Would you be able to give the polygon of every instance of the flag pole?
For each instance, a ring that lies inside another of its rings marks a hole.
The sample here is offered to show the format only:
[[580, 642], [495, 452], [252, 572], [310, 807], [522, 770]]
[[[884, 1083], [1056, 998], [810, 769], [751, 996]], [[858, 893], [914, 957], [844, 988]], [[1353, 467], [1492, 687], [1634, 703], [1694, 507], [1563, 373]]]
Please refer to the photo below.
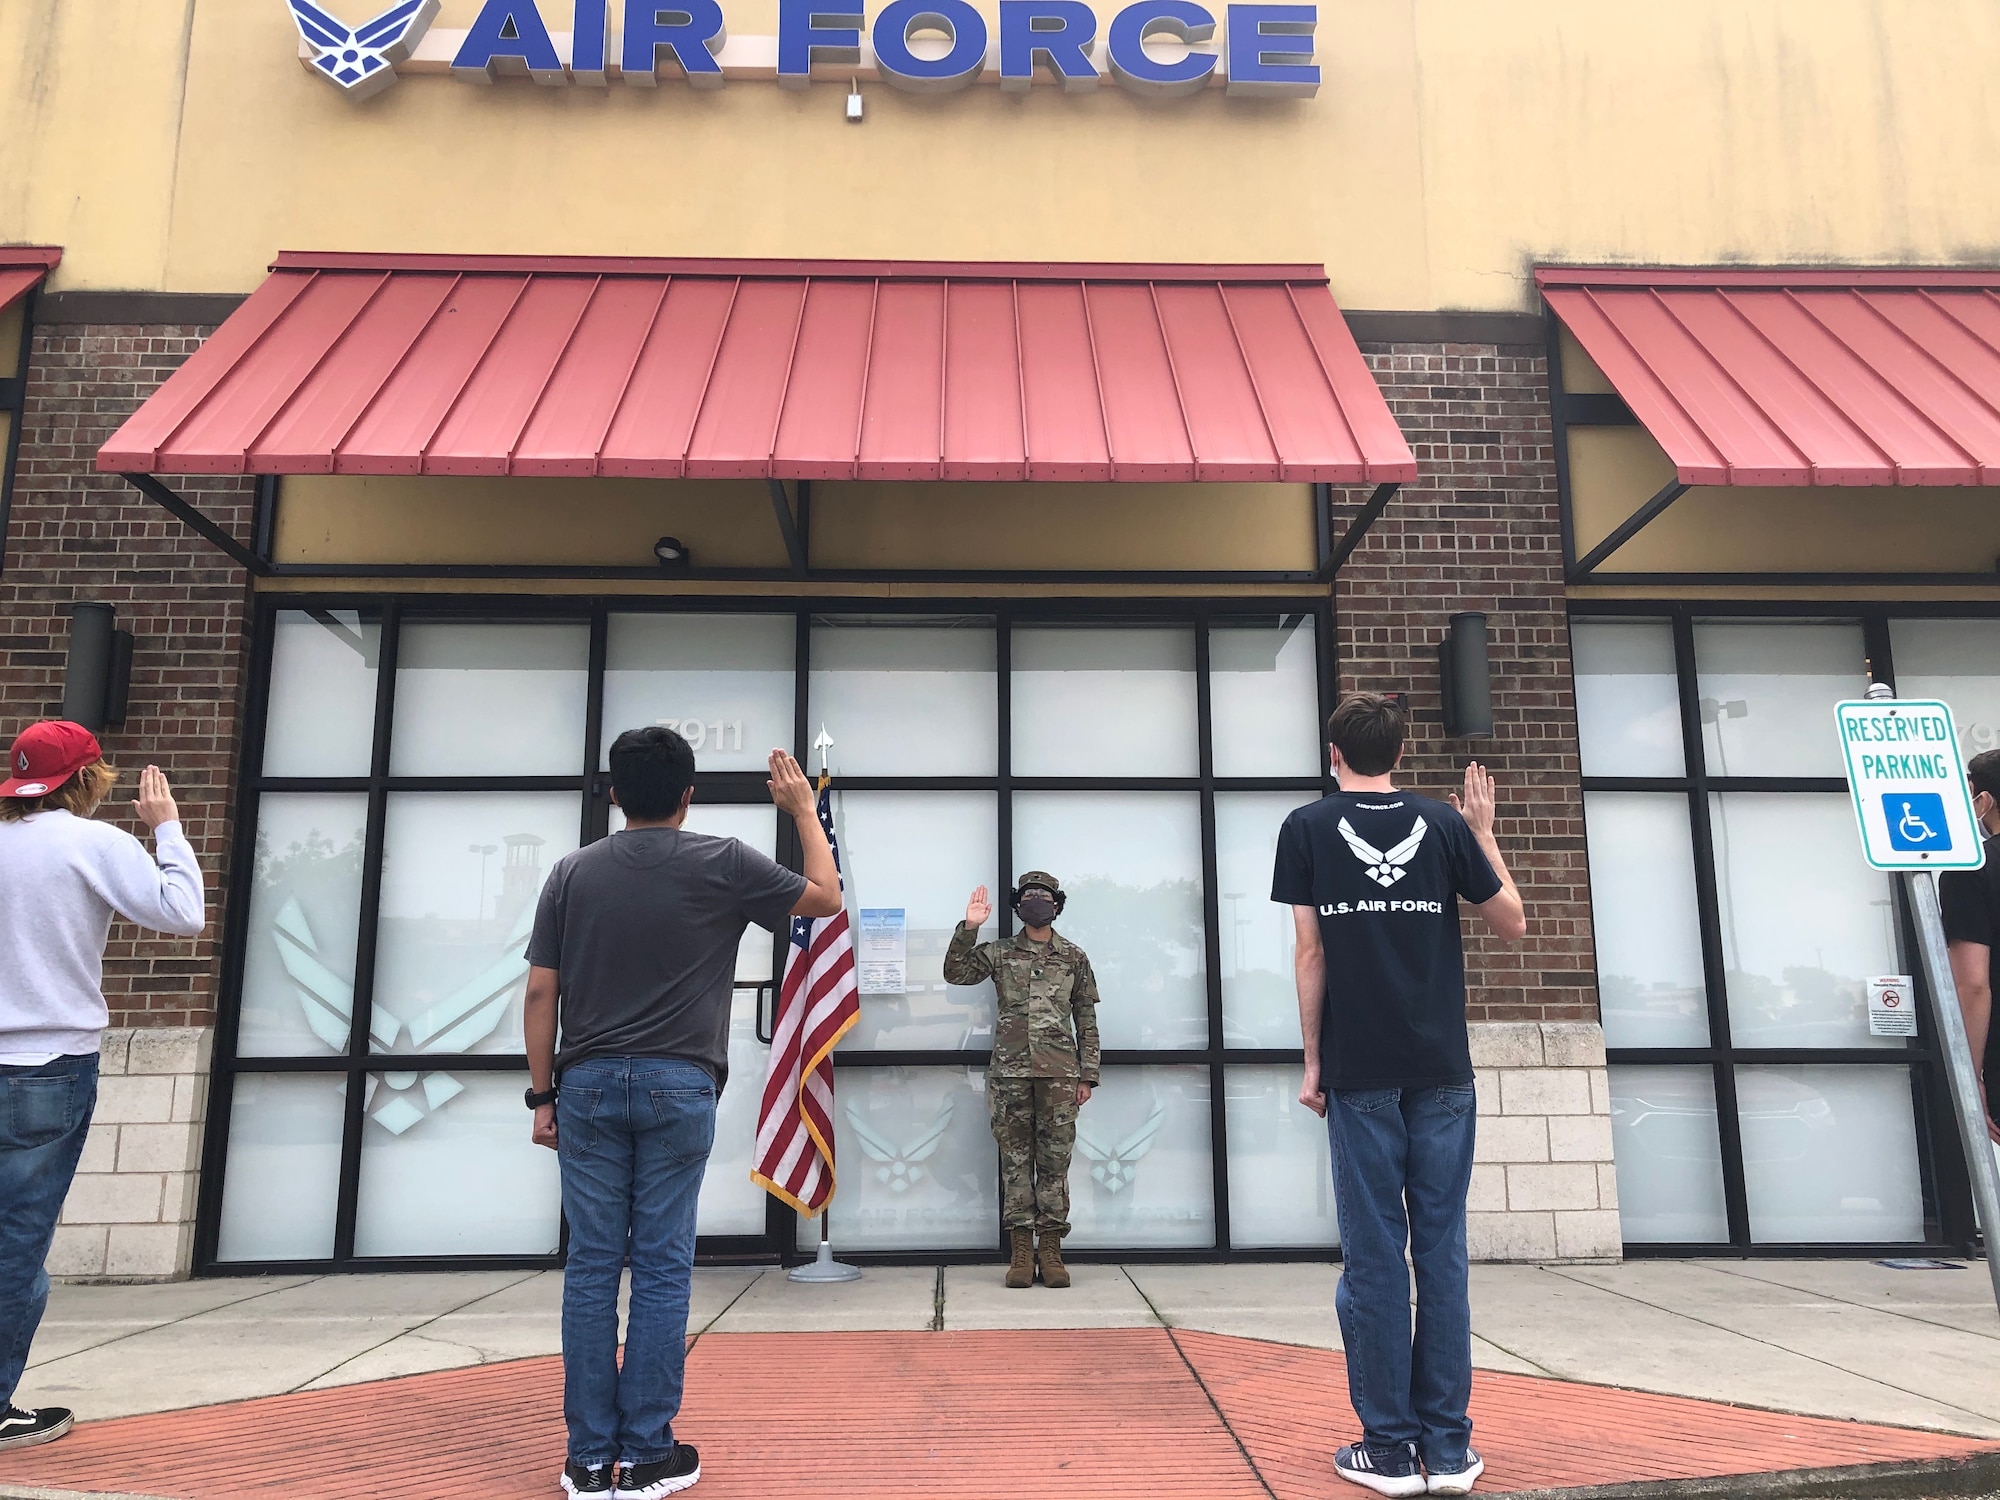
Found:
[[[816, 1257], [813, 1262], [793, 1268], [788, 1274], [788, 1279], [795, 1282], [824, 1284], [848, 1282], [860, 1279], [863, 1273], [858, 1267], [838, 1262], [833, 1257], [830, 1241], [830, 1195], [819, 1211], [820, 1235]], [[820, 790], [824, 792], [829, 782], [828, 754], [834, 742], [823, 723], [813, 746], [820, 754]]]

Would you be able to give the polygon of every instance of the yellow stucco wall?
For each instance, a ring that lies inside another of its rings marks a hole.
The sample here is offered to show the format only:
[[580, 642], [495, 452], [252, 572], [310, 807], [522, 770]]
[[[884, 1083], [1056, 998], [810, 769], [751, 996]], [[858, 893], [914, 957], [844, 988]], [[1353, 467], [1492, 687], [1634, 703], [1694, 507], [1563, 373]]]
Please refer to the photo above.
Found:
[[[481, 90], [442, 76], [412, 77], [358, 106], [304, 71], [282, 0], [7, 0], [0, 8], [0, 240], [64, 245], [55, 287], [245, 291], [279, 248], [1001, 259], [1295, 260], [1324, 262], [1348, 307], [1527, 309], [1536, 260], [1963, 262], [2000, 261], [2000, 193], [1980, 191], [2000, 157], [2000, 5], [1973, 0], [1324, 0], [1318, 36], [1325, 86], [1313, 101], [1229, 101], [1218, 91], [1156, 104], [1117, 90], [911, 96], [871, 84], [866, 124], [843, 124], [840, 86], [734, 82], [722, 90], [542, 88], [522, 79]], [[732, 35], [775, 31], [775, 0], [724, 0]], [[476, 0], [446, 0], [439, 27], [468, 25]], [[359, 21], [372, 0], [339, 0], [337, 12]], [[565, 0], [548, 0], [550, 27], [567, 28]]]

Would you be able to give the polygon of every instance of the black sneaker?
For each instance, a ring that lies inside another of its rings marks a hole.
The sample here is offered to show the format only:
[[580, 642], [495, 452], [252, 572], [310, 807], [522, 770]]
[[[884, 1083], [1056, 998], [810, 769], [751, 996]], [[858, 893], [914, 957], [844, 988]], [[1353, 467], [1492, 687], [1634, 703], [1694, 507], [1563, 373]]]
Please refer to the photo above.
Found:
[[608, 1462], [589, 1466], [573, 1459], [566, 1463], [560, 1482], [563, 1489], [572, 1496], [610, 1496], [614, 1494], [615, 1482], [615, 1465]]
[[55, 1441], [69, 1432], [75, 1420], [71, 1410], [58, 1407], [47, 1407], [31, 1411], [8, 1405], [0, 1413], [0, 1450], [33, 1446]]
[[652, 1500], [688, 1489], [700, 1479], [700, 1467], [697, 1450], [690, 1444], [678, 1443], [671, 1459], [653, 1463], [622, 1464], [614, 1500]]

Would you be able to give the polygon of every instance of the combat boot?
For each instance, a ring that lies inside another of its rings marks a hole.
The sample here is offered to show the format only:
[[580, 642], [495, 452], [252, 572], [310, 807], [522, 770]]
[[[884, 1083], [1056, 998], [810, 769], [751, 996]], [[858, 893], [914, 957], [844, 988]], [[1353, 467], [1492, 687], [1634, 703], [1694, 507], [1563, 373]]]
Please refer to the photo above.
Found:
[[1033, 1235], [1031, 1230], [1022, 1228], [1011, 1229], [1011, 1261], [1005, 1277], [1005, 1285], [1012, 1289], [1025, 1289], [1031, 1287], [1034, 1277], [1033, 1250]]
[[1039, 1238], [1038, 1259], [1041, 1278], [1045, 1286], [1054, 1289], [1068, 1288], [1071, 1284], [1071, 1276], [1062, 1259], [1060, 1236], [1051, 1231], [1041, 1231]]

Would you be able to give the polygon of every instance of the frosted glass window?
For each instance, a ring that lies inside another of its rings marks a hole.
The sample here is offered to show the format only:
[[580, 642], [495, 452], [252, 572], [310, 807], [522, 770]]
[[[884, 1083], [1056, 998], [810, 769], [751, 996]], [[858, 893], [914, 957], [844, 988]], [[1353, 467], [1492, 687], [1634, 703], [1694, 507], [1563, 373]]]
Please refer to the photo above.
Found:
[[[834, 1118], [840, 1187], [831, 1204], [829, 1230], [841, 1250], [914, 1251], [953, 1249], [992, 1250], [999, 1232], [998, 1156], [989, 1121], [982, 1072], [964, 1067], [840, 1068]], [[819, 1221], [798, 1218], [797, 1244], [806, 1250], [818, 1245]]]
[[1011, 637], [1012, 693], [1012, 771], [1019, 776], [1195, 776], [1199, 770], [1194, 632], [1188, 627], [1067, 626], [1016, 628]]
[[345, 1109], [346, 1079], [340, 1074], [238, 1074], [232, 1084], [230, 1120], [217, 1255], [224, 1262], [326, 1259], [333, 1255], [338, 1182]]
[[1100, 988], [1099, 1029], [1104, 1048], [1184, 1048], [1208, 1045], [1199, 804], [1196, 794], [1165, 792], [1016, 793], [1013, 834], [1016, 872], [1041, 868], [1063, 882], [1068, 901], [1056, 927], [1088, 952]]
[[576, 793], [419, 793], [392, 793], [388, 799], [371, 1030], [373, 1050], [398, 1053], [519, 1052], [523, 1049], [521, 1003], [527, 972], [526, 948], [541, 887], [554, 862], [577, 847], [581, 803]]
[[1584, 796], [1599, 995], [1607, 1045], [1614, 1047], [1696, 1047], [1708, 1045], [1709, 1033], [1688, 804], [1685, 794], [1586, 792]]
[[1729, 793], [1711, 796], [1711, 824], [1732, 1041], [1738, 1047], [1823, 1046], [1901, 1048], [1902, 1039], [1870, 1037], [1866, 1024], [1866, 978], [1900, 972], [1888, 875], [1870, 869], [1860, 857], [1849, 798], [1844, 794]]
[[[905, 950], [903, 989], [870, 994], [871, 983], [887, 983], [864, 974], [860, 1020], [842, 1044], [849, 1049], [989, 1050], [993, 1041], [995, 1001], [991, 982], [963, 987], [945, 984], [942, 971], [943, 956], [974, 887], [984, 885], [996, 893], [996, 912], [1005, 902], [1005, 882], [998, 872], [997, 797], [991, 792], [836, 792], [836, 820], [850, 912], [873, 910], [901, 912]], [[981, 934], [986, 941], [999, 937], [997, 918]]]
[[577, 775], [583, 763], [589, 629], [585, 623], [503, 623], [422, 621], [403, 624], [399, 635], [395, 705], [390, 758], [392, 774], [416, 776], [509, 775]]
[[368, 798], [362, 793], [267, 793], [260, 796], [237, 1044], [239, 1056], [308, 1056], [345, 1053], [351, 1028], [354, 972]]
[[1694, 633], [1700, 714], [1707, 769], [1714, 776], [1845, 776], [1845, 763], [1834, 725], [1833, 705], [1840, 700], [1863, 697], [1867, 685], [1863, 636], [1860, 623], [1783, 620], [1713, 620], [1695, 622]]
[[1585, 775], [1678, 777], [1686, 773], [1672, 627], [1668, 620], [1619, 620], [1582, 617], [1571, 620], [1571, 641], [1582, 771]]
[[1889, 622], [1898, 696], [1941, 699], [1952, 707], [1963, 759], [2000, 747], [2000, 620], [1928, 619]]
[[371, 769], [381, 625], [378, 619], [350, 610], [281, 611], [275, 615], [262, 771], [270, 777], [366, 776]]
[[[824, 729], [833, 740], [829, 763], [837, 775], [994, 775], [997, 771], [997, 698], [995, 636], [990, 620], [900, 617], [816, 621], [812, 630], [807, 741], [810, 746]], [[815, 750], [807, 769], [816, 774], [821, 763]]]
[[772, 747], [792, 747], [794, 737], [796, 626], [793, 616], [678, 613], [612, 614], [608, 621], [600, 767], [607, 768], [610, 743], [623, 731], [657, 724], [672, 728], [689, 740], [701, 772], [763, 769]]
[[1729, 1238], [1713, 1072], [1705, 1067], [1613, 1066], [1609, 1070], [1612, 1130], [1622, 1234], [1627, 1243], [1726, 1243]]
[[1217, 776], [1316, 776], [1324, 769], [1324, 728], [1321, 722], [1314, 620], [1307, 614], [1277, 618], [1216, 621], [1209, 630], [1213, 769]]
[[434, 1071], [367, 1075], [354, 1252], [359, 1256], [544, 1255], [556, 1253], [559, 1238], [560, 1192], [557, 1154], [531, 1142], [522, 1096], [529, 1078], [527, 1072]]
[[1209, 1070], [1200, 1066], [1106, 1068], [1101, 1085], [1080, 1109], [1070, 1177], [1072, 1237], [1066, 1242], [1078, 1248], [1213, 1247], [1215, 1237]]
[[1317, 799], [1307, 792], [1218, 792], [1215, 801], [1223, 1002], [1224, 1046], [1244, 1048], [1291, 1048], [1301, 1045], [1293, 962], [1295, 931], [1292, 909], [1269, 901], [1278, 831], [1288, 813]]
[[[776, 859], [777, 814], [770, 804], [721, 804], [701, 802], [699, 789], [683, 826], [686, 830], [711, 836], [735, 838], [768, 857]], [[740, 982], [754, 982], [773, 978], [773, 934], [754, 923], [747, 926], [740, 943], [735, 975]], [[623, 811], [613, 803], [609, 809], [609, 833], [616, 834], [627, 826]]]
[[[768, 1194], [749, 1178], [755, 1156], [757, 1118], [769, 1050], [756, 1036], [758, 995], [754, 989], [738, 989], [733, 993], [728, 1045], [730, 1084], [718, 1099], [713, 1142], [699, 1196], [697, 1224], [698, 1235], [763, 1235], [766, 1231]], [[752, 926], [763, 938], [766, 955], [770, 950], [769, 935]]]
[[1926, 1238], [1910, 1074], [1904, 1066], [1740, 1066], [1736, 1076], [1751, 1238], [1756, 1243], [1918, 1242]]
[[1299, 1065], [1232, 1067], [1225, 1073], [1231, 1241], [1235, 1248], [1288, 1247], [1331, 1247], [1339, 1244], [1327, 1125], [1297, 1100], [1304, 1072]]

